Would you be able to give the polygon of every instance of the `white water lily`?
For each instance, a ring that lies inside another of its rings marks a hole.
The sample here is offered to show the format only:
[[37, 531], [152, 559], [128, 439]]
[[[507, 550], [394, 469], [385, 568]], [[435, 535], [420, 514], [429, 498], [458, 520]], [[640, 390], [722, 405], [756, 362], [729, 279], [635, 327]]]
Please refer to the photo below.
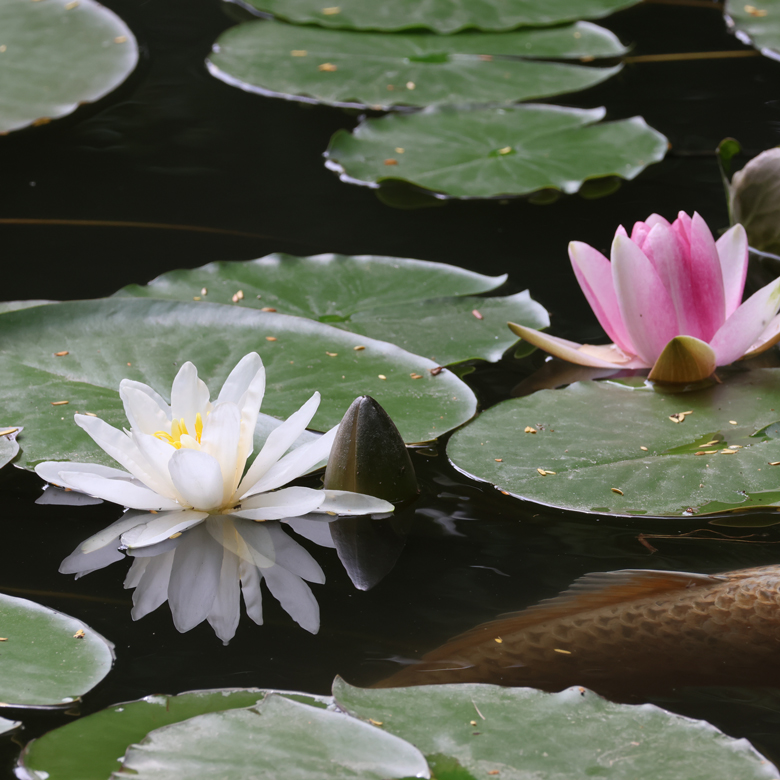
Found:
[[[131, 512], [122, 520], [121, 543], [132, 549], [155, 544], [203, 522], [210, 515], [230, 515], [256, 521], [276, 520], [313, 513], [356, 514], [393, 511], [393, 505], [381, 499], [345, 491], [319, 490], [303, 487], [282, 487], [328, 459], [338, 425], [317, 439], [288, 451], [310, 423], [321, 401], [318, 392], [270, 434], [249, 468], [245, 468], [253, 449], [253, 438], [265, 387], [265, 372], [259, 355], [250, 352], [230, 373], [214, 403], [210, 402], [209, 391], [192, 363], [184, 363], [173, 382], [170, 407], [155, 390], [139, 382], [123, 379], [119, 391], [131, 429], [120, 431], [97, 417], [75, 414], [76, 423], [125, 470], [85, 463], [47, 461], [36, 466], [36, 472], [48, 482], [138, 510], [155, 513], [141, 516]], [[108, 540], [98, 533], [80, 546], [83, 552], [100, 549]]]

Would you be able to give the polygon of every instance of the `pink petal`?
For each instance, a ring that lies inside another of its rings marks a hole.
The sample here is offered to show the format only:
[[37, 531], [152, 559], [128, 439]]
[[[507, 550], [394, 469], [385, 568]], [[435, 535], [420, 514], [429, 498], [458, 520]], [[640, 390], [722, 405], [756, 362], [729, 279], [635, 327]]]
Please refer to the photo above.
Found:
[[645, 252], [644, 242], [650, 232], [655, 225], [660, 224], [670, 228], [670, 224], [666, 219], [659, 215], [654, 213], [644, 222], [636, 222], [632, 230], [631, 239]]
[[[649, 367], [650, 364], [637, 359], [633, 356], [625, 354], [614, 345], [595, 347], [580, 344], [556, 337], [513, 323], [508, 323], [510, 329], [524, 340], [548, 352], [553, 355], [578, 365], [601, 368], [632, 368]], [[611, 351], [615, 359], [611, 360], [604, 359], [601, 355], [609, 355]], [[598, 350], [599, 357], [588, 353]]]
[[725, 299], [723, 275], [719, 256], [712, 234], [704, 221], [698, 213], [693, 214], [690, 235], [690, 255], [688, 263], [688, 270], [690, 282], [686, 311], [687, 320], [690, 327], [688, 334], [709, 341], [725, 321]]
[[591, 308], [610, 339], [627, 353], [633, 353], [634, 349], [621, 318], [614, 286], [610, 262], [605, 256], [592, 247], [582, 242], [570, 242], [569, 247], [569, 255], [576, 278]]
[[612, 272], [621, 315], [637, 354], [646, 365], [652, 365], [661, 353], [668, 342], [677, 335], [675, 312], [671, 298], [654, 267], [646, 256], [632, 240], [621, 236], [616, 236], [612, 245]]
[[740, 306], [726, 321], [709, 343], [716, 353], [718, 365], [726, 365], [742, 357], [768, 328], [780, 308], [780, 278], [759, 290]]
[[725, 233], [716, 243], [722, 274], [725, 299], [725, 318], [730, 316], [741, 305], [748, 265], [748, 240], [746, 232], [742, 225], [737, 224]]
[[770, 323], [748, 350], [743, 357], [747, 358], [762, 353], [780, 341], [780, 315], [777, 315]]

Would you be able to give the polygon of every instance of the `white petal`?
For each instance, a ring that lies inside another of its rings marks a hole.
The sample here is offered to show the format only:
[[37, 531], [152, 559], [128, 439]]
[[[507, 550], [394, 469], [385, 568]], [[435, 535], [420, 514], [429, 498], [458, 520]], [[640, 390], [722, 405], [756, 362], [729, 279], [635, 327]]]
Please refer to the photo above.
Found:
[[310, 554], [284, 531], [278, 523], [272, 522], [265, 526], [269, 533], [273, 542], [277, 564], [307, 581], [321, 584], [325, 582], [325, 576], [320, 566]]
[[242, 397], [257, 379], [259, 374], [263, 369], [263, 364], [261, 358], [255, 351], [243, 357], [230, 373], [223, 385], [218, 397], [217, 402], [228, 402], [239, 404]]
[[175, 552], [168, 589], [168, 599], [175, 627], [181, 632], [188, 631], [206, 619], [210, 611], [218, 588], [224, 550], [202, 526], [193, 529], [185, 535]]
[[165, 484], [166, 494], [183, 504], [183, 498], [176, 489], [171, 479], [168, 467], [170, 459], [176, 451], [176, 448], [152, 435], [144, 434], [133, 430], [130, 435], [137, 448], [156, 475]]
[[262, 577], [256, 566], [246, 561], [241, 560], [239, 567], [239, 574], [241, 582], [241, 588], [247, 614], [249, 618], [259, 625], [263, 625], [262, 600], [262, 595], [260, 587], [260, 582]]
[[274, 492], [258, 494], [242, 501], [240, 510], [234, 512], [236, 516], [250, 519], [256, 521], [275, 520], [307, 514], [319, 508], [325, 498], [322, 491], [301, 487], [289, 487]]
[[332, 537], [330, 529], [331, 518], [322, 518], [314, 519], [303, 517], [284, 519], [285, 524], [292, 528], [295, 533], [313, 542], [319, 546], [335, 549], [336, 545]]
[[180, 533], [202, 522], [209, 515], [206, 513], [189, 510], [181, 510], [152, 515], [153, 519], [142, 526], [138, 526], [124, 533], [121, 537], [121, 543], [129, 548], [144, 547], [155, 544], [169, 538], [174, 534]]
[[169, 472], [174, 485], [187, 504], [194, 509], [207, 512], [222, 506], [223, 488], [222, 472], [218, 461], [206, 453], [182, 448], [174, 453], [169, 462]]
[[323, 462], [327, 461], [336, 435], [338, 431], [337, 425], [317, 440], [293, 450], [275, 464], [256, 482], [243, 492], [240, 485], [238, 492], [243, 498], [259, 493], [275, 489], [306, 473]]
[[123, 515], [122, 518], [99, 532], [90, 537], [81, 544], [79, 549], [85, 553], [89, 553], [103, 547], [117, 539], [117, 548], [119, 537], [126, 532], [140, 525], [143, 525], [156, 516], [146, 512], [142, 512], [134, 510], [130, 510]]
[[123, 583], [123, 587], [126, 589], [134, 588], [138, 586], [146, 570], [148, 564], [151, 559], [147, 558], [135, 558], [129, 570]]
[[275, 550], [272, 538], [265, 525], [241, 518], [235, 518], [233, 522], [237, 532], [244, 546], [240, 554], [241, 558], [253, 564], [262, 571], [275, 565]]
[[76, 414], [74, 418], [76, 423], [90, 435], [97, 444], [108, 454], [134, 476], [148, 487], [162, 495], [166, 495], [167, 480], [161, 477], [146, 460], [128, 435], [112, 427], [99, 418]]
[[115, 544], [103, 546], [89, 553], [85, 553], [80, 546], [60, 564], [59, 572], [63, 574], [76, 574], [78, 578], [92, 572], [105, 567], [124, 558], [124, 554], [118, 550], [118, 540], [115, 536]]
[[173, 419], [184, 419], [187, 430], [192, 435], [195, 431], [196, 414], [200, 413], [204, 421], [207, 413], [210, 409], [208, 388], [203, 381], [198, 378], [197, 370], [191, 362], [187, 362], [181, 367], [174, 380], [171, 393], [171, 410]]
[[149, 560], [143, 575], [133, 594], [133, 607], [131, 614], [132, 620], [137, 620], [161, 606], [168, 599], [168, 588], [175, 551], [173, 550]]
[[74, 471], [82, 473], [90, 473], [113, 479], [124, 479], [128, 481], [134, 481], [134, 477], [127, 472], [114, 468], [95, 464], [64, 461], [46, 461], [35, 466], [35, 472], [45, 481], [58, 486], [72, 489], [73, 486], [65, 484], [60, 475], [60, 471]]
[[62, 478], [76, 489], [86, 493], [123, 506], [141, 510], [173, 510], [181, 507], [175, 500], [160, 495], [147, 487], [119, 479], [108, 479], [93, 474], [70, 472], [62, 472]]
[[242, 422], [239, 407], [232, 402], [216, 403], [211, 413], [205, 420], [201, 440], [201, 450], [215, 459], [219, 464], [222, 476], [223, 489], [219, 504], [224, 506], [233, 495], [244, 466], [244, 461], [237, 461]]
[[235, 636], [240, 617], [239, 557], [224, 549], [218, 587], [207, 619], [217, 635], [225, 645]]
[[171, 414], [170, 409], [161, 396], [145, 384], [126, 379], [120, 382], [119, 391], [120, 397], [123, 403], [126, 415], [132, 429], [149, 435], [161, 430], [170, 432], [170, 426]]
[[320, 625], [320, 617], [318, 604], [310, 589], [299, 577], [280, 566], [275, 566], [264, 571], [266, 583], [273, 596], [278, 600], [285, 611], [303, 628], [313, 634], [318, 632]]
[[381, 499], [367, 495], [348, 491], [334, 490], [325, 490], [325, 499], [317, 512], [332, 512], [339, 515], [363, 515], [375, 512], [392, 512], [395, 508], [393, 504]]
[[[270, 433], [264, 445], [242, 481], [237, 491], [239, 496], [256, 492], [253, 487], [288, 450], [306, 428], [316, 412], [321, 399], [320, 393], [315, 393], [309, 400], [278, 427]], [[291, 480], [287, 479], [283, 482], [276, 484], [277, 487]], [[300, 451], [304, 447], [299, 447], [296, 452]]]

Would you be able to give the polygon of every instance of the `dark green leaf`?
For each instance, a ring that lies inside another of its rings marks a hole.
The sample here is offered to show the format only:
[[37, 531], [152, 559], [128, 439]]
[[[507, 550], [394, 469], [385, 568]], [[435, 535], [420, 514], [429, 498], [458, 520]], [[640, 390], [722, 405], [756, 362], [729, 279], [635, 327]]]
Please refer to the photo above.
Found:
[[395, 0], [391, 3], [371, 2], [364, 0], [339, 0], [338, 6], [327, 6], [320, 0], [247, 0], [251, 5], [258, 10], [295, 23], [316, 24], [326, 27], [391, 31], [418, 28], [430, 29], [440, 33], [449, 33], [468, 28], [497, 31], [512, 29], [523, 26], [545, 26], [586, 18], [600, 18], [634, 4], [639, 0], [505, 0], [498, 2], [487, 0], [437, 0], [426, 2], [419, 0]]
[[121, 84], [135, 67], [138, 59], [138, 48], [134, 37], [126, 25], [110, 11], [93, 0], [44, 0], [38, 3], [27, 0], [1, 0], [0, 5], [0, 27], [3, 45], [0, 54], [0, 134], [67, 115], [75, 110], [79, 104], [98, 100]]
[[[610, 382], [579, 382], [563, 390], [546, 390], [494, 406], [450, 439], [447, 453], [459, 470], [516, 495], [540, 503], [582, 512], [676, 516], [780, 505], [780, 467], [769, 465], [780, 460], [780, 440], [767, 435], [780, 418], [780, 369], [762, 369], [726, 377], [723, 383], [690, 393], [666, 394]], [[679, 424], [669, 419], [673, 414], [691, 411]], [[537, 428], [537, 434], [524, 433], [526, 427]], [[735, 455], [722, 451], [734, 447]]]
[[614, 34], [586, 22], [565, 27], [494, 34], [470, 33], [448, 36], [424, 33], [402, 34], [364, 33], [295, 26], [273, 21], [252, 21], [227, 30], [218, 40], [208, 62], [212, 74], [233, 85], [267, 95], [335, 105], [361, 105], [387, 109], [396, 106], [413, 106], [509, 103], [581, 90], [613, 76], [620, 68], [584, 66], [579, 60], [620, 56], [626, 51]]
[[726, 0], [724, 7], [724, 12], [731, 27], [735, 28], [740, 39], [750, 43], [772, 58], [777, 59], [780, 54], [780, 0], [760, 0], [754, 4], [746, 3], [742, 1]]
[[[631, 180], [648, 165], [662, 159], [668, 146], [665, 137], [648, 126], [641, 117], [603, 123], [604, 109], [583, 110], [544, 105], [524, 105], [512, 108], [468, 111], [445, 109], [364, 120], [351, 134], [341, 129], [335, 133], [328, 148], [329, 166], [338, 170], [348, 180], [373, 186], [388, 179], [404, 179], [418, 186], [459, 198], [480, 198], [525, 194], [548, 189], [574, 193], [589, 179], [616, 175]], [[394, 158], [397, 164], [388, 167], [384, 161]], [[402, 155], [393, 152], [398, 148], [405, 149]]]

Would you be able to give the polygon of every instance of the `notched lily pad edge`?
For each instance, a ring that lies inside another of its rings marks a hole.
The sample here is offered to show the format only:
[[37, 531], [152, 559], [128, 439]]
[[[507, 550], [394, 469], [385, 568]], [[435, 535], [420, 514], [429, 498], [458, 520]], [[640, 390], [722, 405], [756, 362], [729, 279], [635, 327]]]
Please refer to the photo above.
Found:
[[748, 33], [740, 28], [738, 23], [729, 14], [724, 12], [724, 21], [729, 32], [735, 36], [740, 42], [757, 50], [763, 56], [776, 61], [780, 61], [780, 51], [769, 47], [764, 47], [757, 45]]

